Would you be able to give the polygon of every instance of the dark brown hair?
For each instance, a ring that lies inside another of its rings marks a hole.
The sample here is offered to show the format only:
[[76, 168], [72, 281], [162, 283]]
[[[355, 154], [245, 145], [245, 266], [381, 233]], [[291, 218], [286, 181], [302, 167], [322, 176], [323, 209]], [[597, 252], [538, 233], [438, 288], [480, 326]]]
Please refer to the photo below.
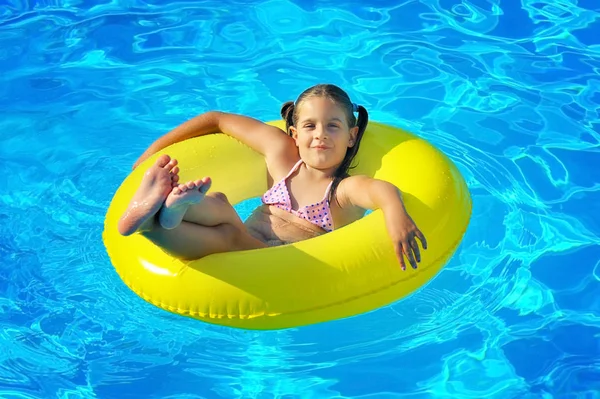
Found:
[[[291, 101], [284, 103], [281, 109], [281, 116], [286, 122], [286, 132], [291, 136], [290, 126], [295, 126], [298, 121], [298, 109], [302, 102], [313, 97], [323, 97], [331, 100], [344, 109], [347, 119], [349, 128], [358, 127], [358, 131], [354, 145], [351, 147], [347, 148], [346, 154], [342, 162], [334, 173], [332, 186], [329, 195], [328, 201], [331, 202], [334, 197], [335, 192], [341, 180], [349, 176], [348, 173], [351, 168], [351, 164], [359, 150], [359, 145], [368, 123], [368, 112], [364, 107], [353, 103], [346, 92], [337, 86], [330, 84], [319, 84], [309, 88], [300, 94], [295, 103]], [[358, 118], [355, 117], [354, 112], [358, 112]]]

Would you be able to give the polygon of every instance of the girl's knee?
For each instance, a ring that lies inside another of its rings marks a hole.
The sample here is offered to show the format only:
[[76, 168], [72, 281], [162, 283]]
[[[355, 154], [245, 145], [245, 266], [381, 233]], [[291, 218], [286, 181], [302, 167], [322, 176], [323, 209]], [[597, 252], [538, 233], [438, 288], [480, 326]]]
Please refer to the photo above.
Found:
[[236, 211], [230, 203], [227, 197], [224, 193], [220, 192], [214, 192], [206, 195], [210, 200], [213, 206], [211, 209], [216, 213], [218, 213], [222, 219], [222, 223], [229, 223], [239, 227], [243, 223]]
[[225, 203], [229, 204], [228, 198], [227, 197], [224, 193], [220, 192], [213, 192], [206, 195], [209, 196], [218, 200]]

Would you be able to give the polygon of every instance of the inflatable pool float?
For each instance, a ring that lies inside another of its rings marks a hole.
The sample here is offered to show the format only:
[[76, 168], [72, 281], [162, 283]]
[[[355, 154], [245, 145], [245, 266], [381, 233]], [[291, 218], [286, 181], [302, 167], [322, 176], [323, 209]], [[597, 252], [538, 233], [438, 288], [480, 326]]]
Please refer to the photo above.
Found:
[[[119, 276], [130, 289], [145, 300], [165, 310], [215, 324], [245, 329], [280, 329], [313, 324], [358, 315], [392, 303], [416, 291], [432, 279], [448, 261], [456, 250], [467, 228], [471, 215], [471, 199], [466, 183], [454, 164], [441, 152], [425, 140], [403, 130], [371, 121], [364, 135], [352, 174], [363, 174], [391, 182], [403, 192], [406, 208], [428, 240], [428, 250], [421, 251], [422, 259], [417, 270], [401, 271], [385, 226], [382, 212], [377, 210], [351, 224], [318, 237], [288, 245], [263, 249], [216, 254], [195, 261], [182, 261], [172, 257], [138, 233], [124, 238], [117, 232], [117, 222], [138, 186], [145, 171], [160, 154], [166, 153], [179, 161], [181, 182], [211, 175], [213, 183], [211, 190], [224, 192], [232, 204], [260, 196], [267, 190], [266, 167], [262, 156], [243, 144], [224, 134], [206, 135], [175, 144], [150, 157], [127, 177], [116, 192], [106, 214], [103, 237], [107, 252]], [[269, 123], [285, 130], [283, 120]]]

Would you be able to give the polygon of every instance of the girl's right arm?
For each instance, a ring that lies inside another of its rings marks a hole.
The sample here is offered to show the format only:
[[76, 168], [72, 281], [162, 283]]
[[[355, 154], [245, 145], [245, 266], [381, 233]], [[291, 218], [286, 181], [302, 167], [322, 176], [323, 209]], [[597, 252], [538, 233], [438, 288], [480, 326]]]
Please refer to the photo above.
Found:
[[187, 121], [158, 139], [146, 150], [134, 164], [134, 169], [146, 159], [155, 153], [172, 144], [194, 137], [221, 132], [226, 134], [240, 141], [260, 153], [268, 160], [273, 156], [277, 156], [286, 151], [292, 151], [296, 148], [293, 139], [278, 128], [246, 116], [216, 111], [210, 111]]

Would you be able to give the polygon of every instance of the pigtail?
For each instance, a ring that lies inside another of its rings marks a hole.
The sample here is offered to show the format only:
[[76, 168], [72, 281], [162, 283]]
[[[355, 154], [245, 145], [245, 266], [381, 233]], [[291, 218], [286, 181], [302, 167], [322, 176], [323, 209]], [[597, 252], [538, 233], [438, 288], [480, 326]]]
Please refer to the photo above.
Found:
[[291, 133], [289, 128], [294, 125], [293, 117], [295, 106], [294, 102], [293, 101], [289, 101], [285, 103], [284, 103], [281, 109], [281, 115], [284, 120], [285, 120], [286, 124], [286, 130], [287, 134], [291, 136]]
[[359, 144], [365, 131], [368, 124], [369, 116], [367, 110], [362, 105], [358, 105], [358, 116], [357, 120], [356, 125], [359, 128], [356, 141], [357, 145]]

